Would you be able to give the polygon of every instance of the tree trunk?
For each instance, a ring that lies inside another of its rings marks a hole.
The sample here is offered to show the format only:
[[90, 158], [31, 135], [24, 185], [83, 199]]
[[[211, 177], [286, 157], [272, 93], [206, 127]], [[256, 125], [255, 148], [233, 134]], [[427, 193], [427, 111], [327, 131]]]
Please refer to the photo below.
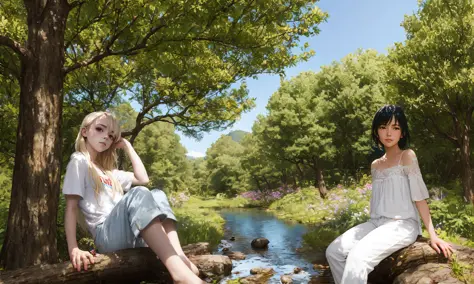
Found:
[[293, 183], [295, 189], [296, 188], [298, 187], [298, 181], [296, 175], [292, 175], [293, 179]]
[[283, 184], [287, 184], [288, 182], [288, 175], [286, 170], [282, 171], [282, 182]]
[[462, 167], [461, 173], [464, 196], [468, 202], [474, 203], [474, 194], [473, 187], [472, 174], [470, 162], [470, 129], [469, 125], [465, 125], [462, 127], [461, 136], [459, 140], [461, 149], [460, 150], [461, 167]]
[[263, 178], [267, 186], [267, 190], [271, 189], [271, 188], [270, 184], [265, 176], [263, 176]]
[[[424, 281], [419, 282], [420, 278], [429, 279], [432, 275], [440, 273], [433, 273], [433, 271], [438, 271], [443, 270], [444, 274], [450, 275], [450, 270], [445, 268], [444, 264], [449, 261], [442, 254], [438, 254], [429, 244], [428, 239], [419, 236], [415, 243], [407, 247], [395, 252], [380, 262], [369, 275], [369, 282], [374, 284], [397, 283], [441, 283], [442, 281]], [[462, 262], [467, 263], [472, 263], [474, 256], [474, 249], [455, 245], [453, 245], [455, 249], [456, 257], [458, 264]], [[419, 280], [406, 282], [401, 280], [412, 278], [415, 276]], [[428, 262], [433, 269], [428, 271], [425, 266]], [[447, 281], [445, 283], [461, 283]]]
[[327, 189], [325, 184], [324, 179], [321, 168], [317, 167], [316, 167], [315, 171], [316, 177], [316, 186], [318, 187], [321, 198], [325, 199], [325, 198], [327, 194]]
[[299, 163], [297, 163], [295, 164], [298, 171], [300, 175], [301, 181], [304, 181], [305, 180], [305, 176], [303, 170], [302, 171], [301, 167]]
[[262, 191], [260, 190], [262, 190], [259, 180], [257, 176], [253, 176], [254, 179], [257, 185], [258, 190]]
[[[30, 283], [102, 283], [139, 283], [144, 280], [148, 280], [154, 283], [173, 283], [171, 278], [167, 270], [161, 261], [157, 260], [155, 254], [148, 248], [135, 248], [133, 249], [127, 249], [107, 254], [100, 254], [95, 257], [95, 264], [89, 266], [87, 271], [76, 272], [72, 267], [72, 264], [68, 261], [62, 263], [49, 265], [38, 265], [26, 268], [0, 273], [0, 283]], [[203, 277], [211, 277], [220, 278], [230, 274], [232, 267], [232, 262], [227, 256], [219, 255], [208, 255], [210, 246], [206, 243], [199, 243], [183, 247], [184, 252], [199, 269]]]
[[418, 237], [417, 241], [413, 244], [405, 248], [398, 250], [380, 262], [369, 275], [369, 281], [375, 284], [392, 283], [395, 278], [409, 268], [418, 266], [425, 263], [446, 263], [447, 259], [441, 254], [436, 253], [428, 243], [428, 239], [422, 237]]
[[63, 0], [50, 0], [46, 1], [25, 1], [28, 21], [28, 39], [25, 46], [29, 51], [28, 59], [22, 60], [21, 66], [19, 118], [18, 122], [16, 151], [9, 213], [7, 229], [0, 257], [1, 265], [8, 269], [12, 269], [42, 263], [52, 263], [57, 261], [56, 228], [57, 212], [59, 197], [61, 149], [62, 97], [64, 54], [64, 42], [65, 24], [69, 9], [67, 2]]

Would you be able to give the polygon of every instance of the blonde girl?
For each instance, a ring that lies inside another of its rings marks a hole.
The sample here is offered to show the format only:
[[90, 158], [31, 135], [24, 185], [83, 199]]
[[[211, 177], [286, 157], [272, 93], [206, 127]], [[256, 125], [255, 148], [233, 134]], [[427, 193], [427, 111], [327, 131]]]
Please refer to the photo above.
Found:
[[[66, 170], [63, 187], [63, 193], [66, 199], [65, 226], [69, 255], [74, 268], [80, 271], [82, 266], [87, 270], [89, 262], [94, 264], [94, 259], [91, 254], [78, 248], [76, 237], [77, 209], [81, 210], [84, 216], [86, 225], [94, 240], [96, 246], [101, 254], [127, 248], [149, 246], [168, 269], [175, 283], [203, 283], [197, 276], [198, 270], [183, 253], [176, 231], [175, 223], [176, 219], [171, 209], [166, 196], [161, 190], [149, 190], [143, 186], [149, 182], [148, 175], [142, 162], [130, 143], [121, 137], [120, 127], [115, 118], [108, 112], [93, 112], [85, 117], [82, 123], [76, 140], [75, 147], [76, 152], [72, 154]], [[123, 149], [130, 160], [133, 168], [133, 172], [127, 172], [116, 169], [116, 149]]]
[[410, 135], [406, 117], [401, 107], [394, 105], [386, 105], [376, 112], [372, 125], [372, 138], [377, 145], [383, 146], [385, 153], [382, 157], [374, 161], [371, 166], [372, 176], [372, 194], [370, 204], [370, 220], [350, 229], [333, 241], [326, 250], [326, 256], [336, 284], [365, 284], [369, 274], [379, 262], [396, 251], [413, 243], [421, 233], [420, 215], [430, 236], [432, 247], [439, 253], [443, 253], [446, 257], [450, 257], [452, 250], [451, 245], [440, 239], [435, 232], [426, 200], [429, 196], [426, 186], [422, 178], [415, 152], [407, 148]]

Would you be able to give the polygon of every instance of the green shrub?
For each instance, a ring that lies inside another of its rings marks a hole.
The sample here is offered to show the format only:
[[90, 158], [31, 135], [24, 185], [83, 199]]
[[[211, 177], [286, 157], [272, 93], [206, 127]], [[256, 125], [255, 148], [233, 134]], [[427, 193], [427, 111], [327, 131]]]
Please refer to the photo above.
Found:
[[11, 184], [12, 178], [12, 170], [7, 168], [0, 167], [0, 249], [1, 249], [5, 235], [8, 221], [8, 214], [10, 202], [11, 190], [12, 182]]
[[216, 212], [212, 210], [189, 208], [177, 208], [174, 210], [178, 220], [178, 229], [177, 229], [181, 244], [185, 245], [198, 242], [209, 242], [212, 247], [216, 246], [223, 239], [223, 231], [224, 219]]
[[[471, 203], [467, 203], [453, 191], [444, 190], [445, 193], [435, 197], [431, 200], [429, 205], [434, 226], [445, 232], [449, 237], [457, 236], [465, 238], [474, 243], [474, 207]], [[438, 189], [439, 191], [443, 191], [443, 189]]]
[[235, 208], [254, 207], [258, 205], [258, 204], [248, 200], [240, 196], [231, 199], [227, 198], [222, 198], [222, 196], [215, 197], [217, 198], [202, 199], [198, 197], [190, 197], [188, 201], [182, 206], [185, 208], [213, 208], [217, 209], [222, 208]]
[[330, 190], [326, 199], [320, 199], [319, 192], [315, 187], [309, 187], [288, 195], [274, 202], [269, 206], [269, 210], [275, 213], [279, 218], [296, 221], [302, 223], [313, 225], [311, 230], [303, 236], [304, 243], [314, 249], [320, 249], [325, 247], [340, 234], [351, 227], [364, 222], [369, 219], [369, 203], [371, 191], [371, 184], [365, 182], [369, 179], [365, 176], [361, 178], [361, 185], [356, 187], [344, 188], [341, 184], [335, 188]]

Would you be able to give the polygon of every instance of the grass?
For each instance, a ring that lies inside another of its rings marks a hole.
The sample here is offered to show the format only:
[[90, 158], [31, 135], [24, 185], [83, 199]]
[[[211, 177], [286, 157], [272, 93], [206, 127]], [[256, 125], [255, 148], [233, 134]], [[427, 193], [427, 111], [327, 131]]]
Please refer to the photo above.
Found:
[[230, 199], [221, 197], [216, 197], [208, 199], [201, 198], [197, 197], [190, 197], [188, 201], [182, 205], [185, 208], [206, 208], [210, 209], [231, 208], [235, 208], [254, 207], [258, 205], [249, 200], [239, 196], [235, 198]]
[[199, 209], [191, 207], [181, 207], [174, 210], [179, 223], [177, 229], [181, 244], [184, 245], [200, 242], [210, 242], [211, 247], [215, 247], [223, 237], [223, 230], [224, 220], [216, 211], [207, 209]]
[[368, 208], [369, 201], [368, 196], [368, 189], [364, 189], [360, 187], [351, 189], [337, 188], [330, 191], [327, 199], [320, 198], [318, 190], [313, 187], [308, 187], [294, 193], [287, 195], [281, 199], [272, 203], [267, 210], [272, 212], [278, 217], [285, 220], [290, 220], [305, 224], [315, 224], [335, 220], [345, 209], [355, 205], [362, 211]]
[[368, 183], [363, 185], [357, 185], [347, 188], [340, 186], [330, 190], [326, 199], [322, 199], [319, 195], [319, 191], [313, 187], [309, 187], [288, 195], [279, 200], [272, 203], [268, 209], [281, 219], [293, 221], [305, 224], [312, 226], [310, 231], [303, 236], [304, 244], [304, 249], [311, 249], [322, 250], [333, 240], [339, 235], [347, 229], [368, 219], [368, 212], [371, 186]]
[[178, 228], [178, 232], [182, 245], [199, 242], [209, 242], [212, 247], [216, 246], [223, 237], [223, 226], [225, 221], [218, 213], [215, 209], [226, 208], [236, 208], [251, 207], [253, 202], [241, 197], [237, 197], [233, 199], [230, 199], [219, 196], [211, 199], [206, 199], [192, 196], [194, 197], [186, 198], [185, 202], [179, 203], [179, 207], [173, 207], [179, 222]]
[[[371, 191], [370, 177], [364, 176], [360, 182], [346, 188], [338, 186], [330, 190], [326, 199], [321, 199], [318, 190], [313, 187], [309, 187], [287, 195], [271, 204], [268, 209], [279, 218], [313, 226], [311, 230], [303, 236], [305, 249], [324, 249], [333, 240], [348, 229], [369, 219], [369, 207]], [[439, 237], [452, 243], [470, 247], [474, 247], [474, 235], [473, 208], [471, 204], [465, 204], [458, 195], [458, 187], [450, 191], [445, 189], [443, 199], [437, 198], [438, 194], [432, 194], [433, 198], [430, 202], [433, 223], [443, 229], [438, 229]], [[440, 187], [432, 188], [439, 193]]]
[[[467, 247], [474, 248], [474, 240], [468, 239], [464, 237], [462, 237], [456, 234], [449, 234], [448, 232], [438, 228], [436, 231], [437, 235], [442, 239], [450, 243]], [[425, 230], [424, 229], [422, 235], [427, 238], [429, 238], [429, 233]]]
[[469, 283], [474, 283], [474, 270], [473, 265], [464, 262], [458, 261], [455, 254], [454, 254], [451, 261], [450, 262], [453, 275], [455, 277], [464, 283], [468, 284]]

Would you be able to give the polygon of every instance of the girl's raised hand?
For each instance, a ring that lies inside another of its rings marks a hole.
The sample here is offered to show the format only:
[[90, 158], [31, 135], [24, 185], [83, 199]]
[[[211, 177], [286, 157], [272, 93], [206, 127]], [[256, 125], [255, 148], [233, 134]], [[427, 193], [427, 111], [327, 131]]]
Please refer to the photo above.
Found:
[[430, 238], [431, 242], [430, 242], [431, 247], [439, 254], [442, 251], [445, 257], [449, 259], [450, 258], [452, 253], [453, 253], [453, 249], [451, 245], [438, 237], [439, 236], [435, 236]]
[[74, 248], [70, 253], [70, 257], [73, 267], [79, 271], [81, 270], [81, 265], [83, 262], [84, 266], [84, 270], [88, 270], [88, 265], [89, 263], [93, 264], [94, 262], [94, 257], [90, 252], [81, 250], [78, 248]]
[[130, 142], [127, 140], [123, 138], [119, 138], [121, 139], [115, 143], [115, 148], [120, 149], [125, 149], [129, 144], [130, 146]]

